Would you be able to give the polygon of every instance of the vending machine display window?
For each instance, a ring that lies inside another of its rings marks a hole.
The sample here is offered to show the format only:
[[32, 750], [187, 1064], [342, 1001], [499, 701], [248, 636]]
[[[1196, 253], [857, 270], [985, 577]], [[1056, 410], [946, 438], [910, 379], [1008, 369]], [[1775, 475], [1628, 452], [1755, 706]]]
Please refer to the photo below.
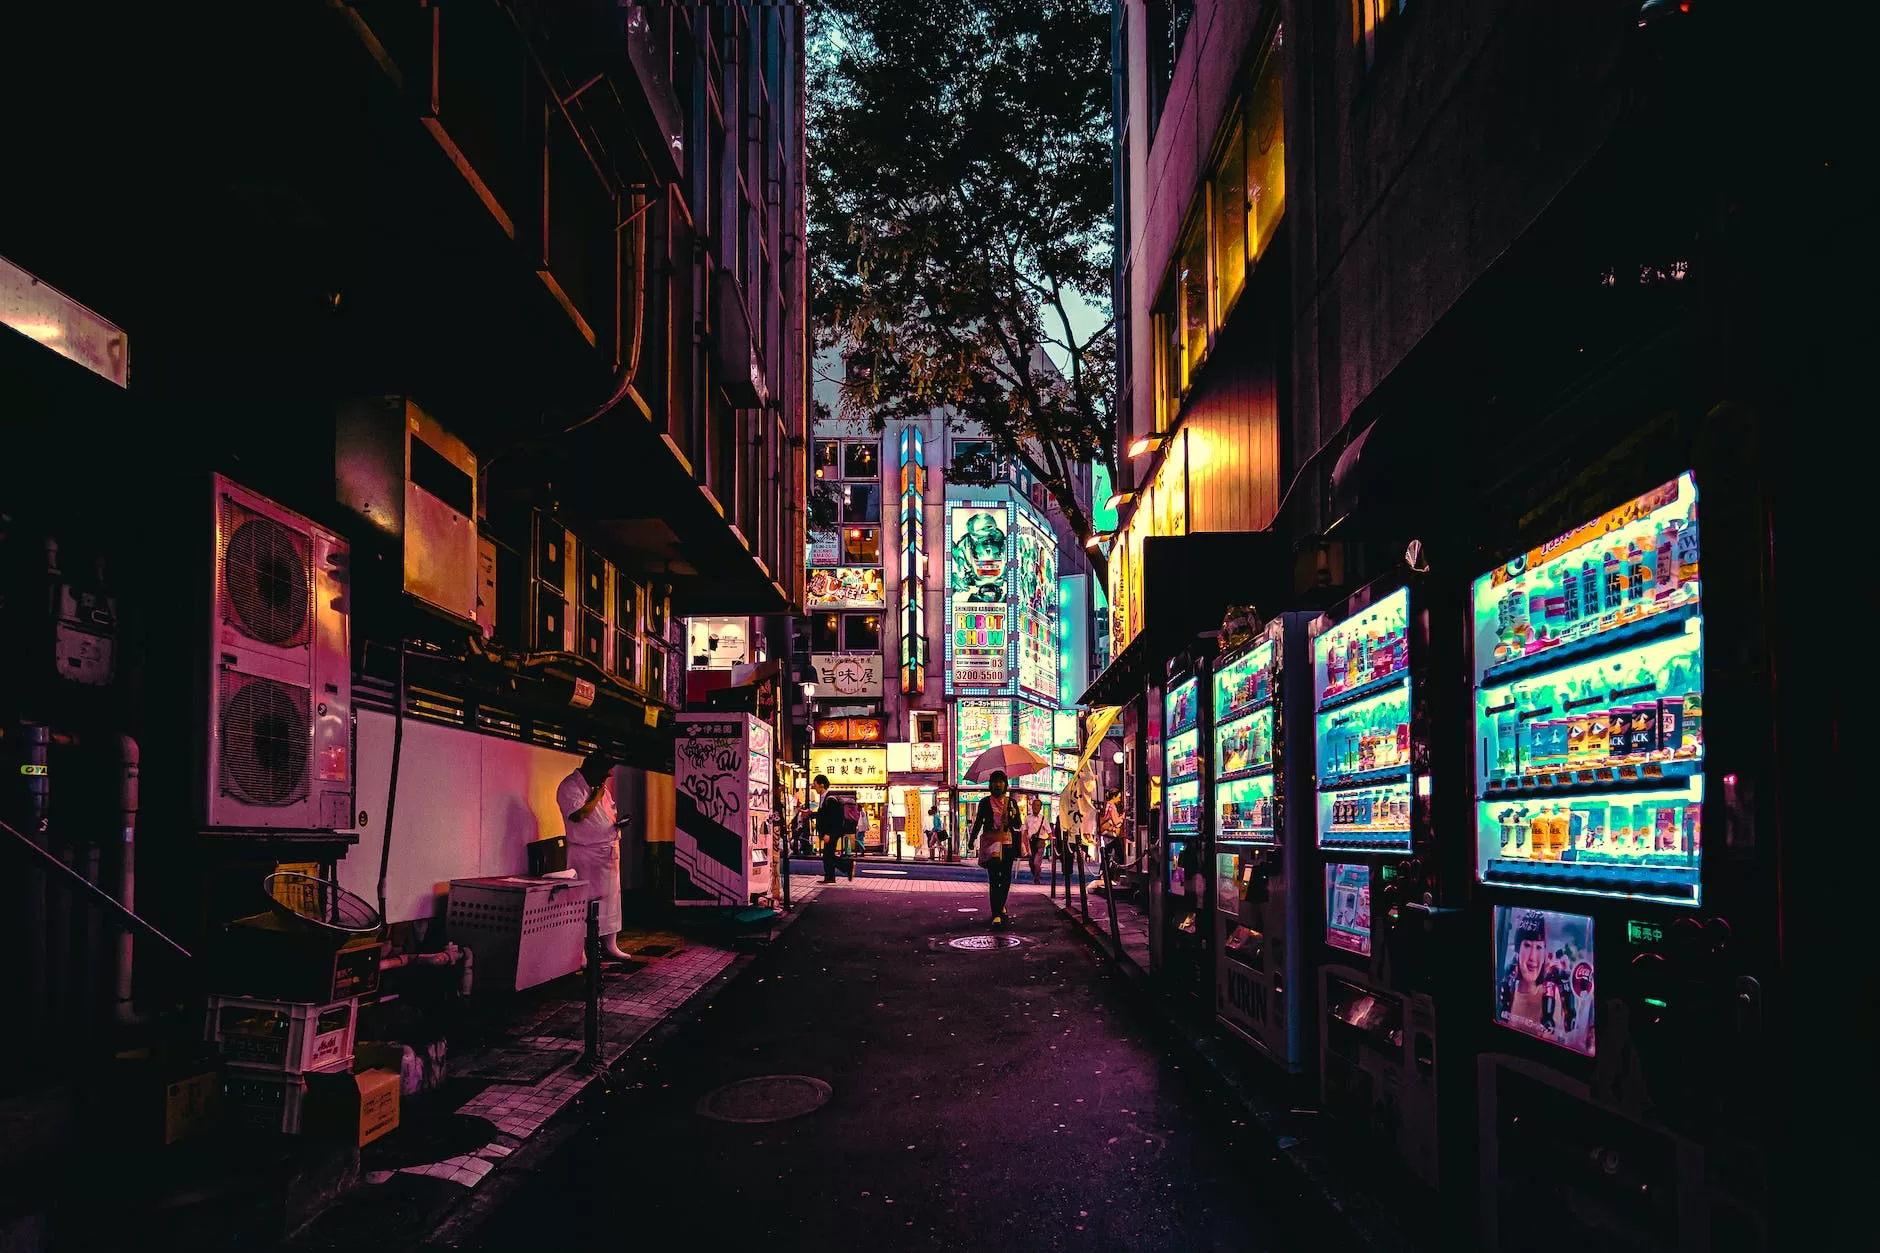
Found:
[[1498, 1024], [1589, 1057], [1595, 1056], [1595, 978], [1594, 919], [1584, 915], [1499, 905], [1494, 908], [1495, 1019]]
[[1353, 701], [1409, 678], [1408, 638], [1409, 590], [1404, 587], [1369, 608], [1322, 632], [1314, 642], [1315, 700], [1321, 710], [1337, 703]]
[[1166, 828], [1172, 834], [1186, 833], [1193, 834], [1199, 830], [1201, 809], [1200, 783], [1197, 777], [1169, 785], [1165, 791], [1166, 803]]
[[1237, 716], [1228, 722], [1215, 724], [1215, 740], [1217, 779], [1224, 781], [1263, 771], [1270, 771], [1273, 764], [1274, 710], [1269, 705]]
[[1220, 666], [1214, 673], [1215, 718], [1218, 725], [1267, 704], [1272, 696], [1272, 676], [1275, 646], [1271, 640], [1265, 640], [1241, 656]]
[[1216, 833], [1219, 840], [1272, 844], [1275, 840], [1274, 777], [1269, 770], [1261, 774], [1221, 782], [1216, 787]]
[[1321, 848], [1345, 851], [1401, 852], [1412, 849], [1411, 742], [1411, 685], [1408, 632], [1410, 594], [1406, 586], [1318, 634], [1313, 643], [1318, 802], [1318, 843]]
[[1476, 579], [1473, 596], [1477, 779], [1478, 878], [1484, 883], [1696, 906], [1700, 904], [1704, 741], [1703, 626], [1696, 485], [1689, 472]]
[[1326, 896], [1326, 918], [1325, 941], [1329, 946], [1365, 956], [1371, 953], [1370, 868], [1367, 864], [1328, 863], [1325, 868]]

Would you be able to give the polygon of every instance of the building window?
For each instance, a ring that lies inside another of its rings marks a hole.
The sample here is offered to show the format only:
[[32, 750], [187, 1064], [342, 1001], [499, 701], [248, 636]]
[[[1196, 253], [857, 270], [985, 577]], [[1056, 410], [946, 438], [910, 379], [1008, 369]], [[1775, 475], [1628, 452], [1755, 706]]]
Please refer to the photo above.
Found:
[[949, 474], [955, 481], [968, 483], [981, 484], [996, 480], [999, 476], [994, 447], [991, 441], [981, 440], [955, 440], [952, 445], [952, 455]]
[[844, 615], [845, 650], [853, 652], [874, 653], [881, 650], [881, 615], [877, 613]]
[[1283, 89], [1280, 51], [1283, 41], [1283, 27], [1276, 27], [1261, 70], [1249, 94], [1247, 114], [1247, 193], [1250, 260], [1256, 262], [1263, 255], [1283, 216], [1286, 199]]
[[818, 480], [840, 478], [841, 457], [840, 442], [834, 440], [820, 440], [815, 443], [814, 475]]
[[882, 489], [878, 483], [848, 483], [843, 486], [843, 500], [842, 521], [846, 523], [880, 523], [881, 516]]
[[880, 478], [879, 445], [873, 442], [850, 441], [844, 444], [844, 477], [851, 479], [876, 479]]
[[1212, 230], [1214, 242], [1217, 306], [1223, 323], [1245, 284], [1248, 243], [1247, 219], [1248, 197], [1245, 127], [1236, 122], [1231, 128], [1211, 185], [1213, 196]]
[[1179, 287], [1171, 275], [1152, 311], [1153, 361], [1156, 403], [1155, 426], [1158, 433], [1173, 427], [1182, 391], [1182, 342], [1179, 312]]
[[813, 653], [834, 653], [840, 651], [839, 630], [841, 617], [834, 613], [821, 613], [810, 616], [810, 645]]
[[843, 534], [844, 552], [844, 563], [853, 566], [877, 566], [881, 565], [880, 532], [878, 527], [846, 527]]
[[1206, 358], [1210, 326], [1209, 303], [1208, 250], [1204, 212], [1191, 227], [1181, 252], [1179, 275], [1180, 316], [1182, 331], [1182, 359], [1181, 392], [1185, 393], [1192, 384], [1198, 368]]

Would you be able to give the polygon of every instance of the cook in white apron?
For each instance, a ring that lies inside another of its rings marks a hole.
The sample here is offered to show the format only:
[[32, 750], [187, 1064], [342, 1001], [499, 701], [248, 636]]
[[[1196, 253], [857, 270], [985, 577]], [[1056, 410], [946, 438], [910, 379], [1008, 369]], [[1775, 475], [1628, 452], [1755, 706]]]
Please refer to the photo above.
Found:
[[619, 826], [612, 790], [612, 760], [598, 752], [589, 755], [558, 787], [557, 806], [564, 818], [569, 866], [586, 885], [590, 899], [600, 900], [599, 922], [603, 951], [610, 956], [623, 959], [630, 956], [618, 947], [618, 933], [622, 926], [620, 873]]

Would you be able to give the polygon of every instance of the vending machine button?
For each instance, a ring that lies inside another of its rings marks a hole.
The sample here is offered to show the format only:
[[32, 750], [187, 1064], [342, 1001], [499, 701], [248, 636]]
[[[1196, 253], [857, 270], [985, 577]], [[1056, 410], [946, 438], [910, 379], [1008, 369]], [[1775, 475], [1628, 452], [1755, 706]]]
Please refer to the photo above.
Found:
[[1732, 933], [1732, 927], [1724, 918], [1713, 916], [1705, 921], [1704, 928], [1710, 951], [1714, 954], [1720, 954], [1728, 947]]

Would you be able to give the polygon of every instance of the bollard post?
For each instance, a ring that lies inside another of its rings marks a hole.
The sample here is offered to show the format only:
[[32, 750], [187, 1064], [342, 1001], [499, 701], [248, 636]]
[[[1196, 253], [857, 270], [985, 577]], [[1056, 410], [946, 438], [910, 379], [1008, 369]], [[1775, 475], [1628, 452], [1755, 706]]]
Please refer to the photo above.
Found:
[[599, 929], [599, 913], [600, 903], [598, 899], [588, 901], [586, 918], [587, 974], [586, 980], [585, 1031], [585, 1048], [581, 1061], [582, 1066], [598, 1069], [601, 1064], [599, 1011], [601, 995], [601, 945]]
[[1109, 920], [1110, 936], [1119, 956], [1122, 952], [1118, 925], [1115, 896], [1117, 887], [1113, 876], [1114, 860], [1107, 852], [1103, 855], [1102, 871], [1106, 888], [1105, 895]]
[[1087, 876], [1083, 844], [1080, 840], [1075, 847], [1076, 855], [1076, 873], [1079, 898], [1084, 921], [1088, 924], [1089, 918], [1087, 895]]
[[1054, 839], [1051, 845], [1051, 876], [1049, 888], [1049, 897], [1055, 902], [1058, 879], [1058, 869], [1059, 861], [1062, 855], [1062, 848], [1060, 842]]
[[781, 862], [783, 911], [787, 913], [791, 908], [790, 882], [791, 876], [790, 862], [792, 850], [790, 846], [793, 832], [787, 829], [783, 833], [783, 848]]

